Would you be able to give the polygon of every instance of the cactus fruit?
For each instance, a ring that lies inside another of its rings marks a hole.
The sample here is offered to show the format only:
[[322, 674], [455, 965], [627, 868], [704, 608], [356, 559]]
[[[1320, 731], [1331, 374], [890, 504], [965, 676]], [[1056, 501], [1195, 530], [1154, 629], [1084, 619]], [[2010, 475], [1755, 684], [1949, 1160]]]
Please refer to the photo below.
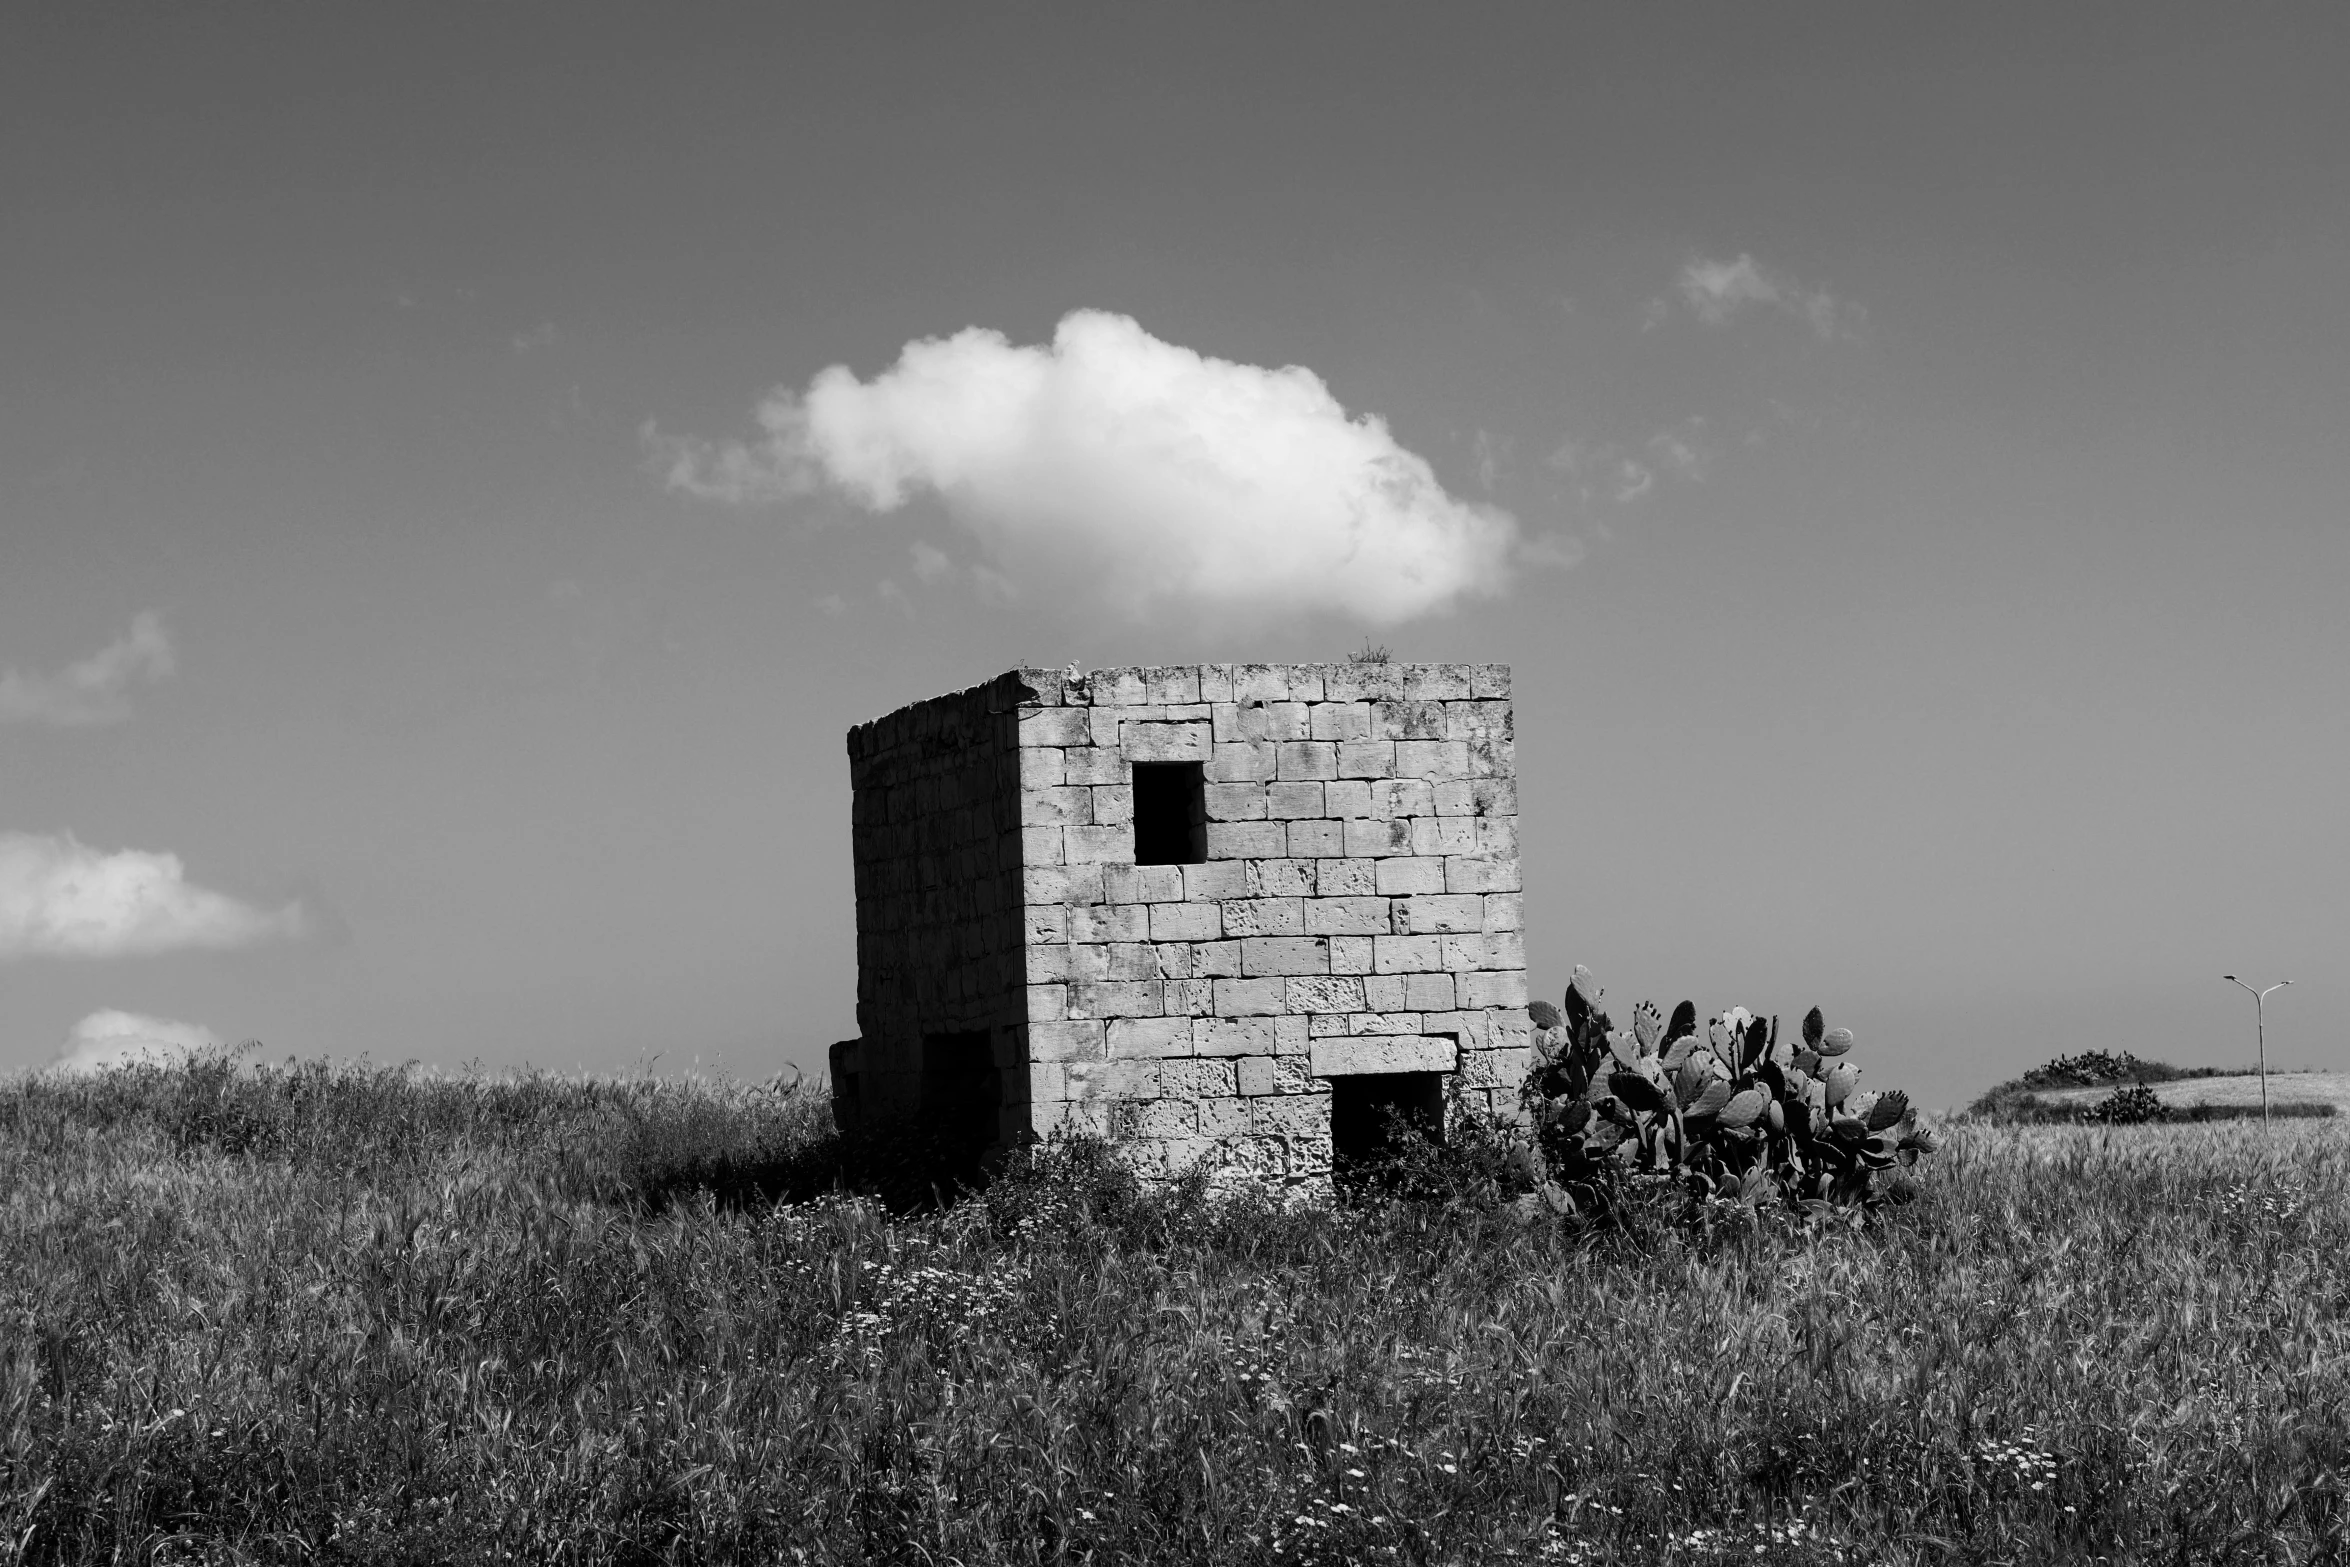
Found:
[[1632, 1169], [1681, 1176], [1691, 1194], [1757, 1202], [1774, 1195], [1791, 1202], [1868, 1203], [1878, 1174], [1933, 1152], [1936, 1143], [1903, 1093], [1860, 1090], [1849, 1030], [1828, 1028], [1816, 1007], [1803, 1018], [1798, 1038], [1781, 1038], [1776, 1020], [1729, 1008], [1699, 1029], [1694, 1005], [1684, 1000], [1669, 1017], [1645, 1001], [1634, 1010], [1631, 1028], [1616, 1031], [1600, 1005], [1602, 992], [1587, 970], [1578, 967], [1561, 1008], [1538, 1002], [1528, 1008], [1535, 1027], [1523, 1100], [1530, 1113], [1545, 1202], [1589, 1212], [1605, 1209], [1616, 1178]]

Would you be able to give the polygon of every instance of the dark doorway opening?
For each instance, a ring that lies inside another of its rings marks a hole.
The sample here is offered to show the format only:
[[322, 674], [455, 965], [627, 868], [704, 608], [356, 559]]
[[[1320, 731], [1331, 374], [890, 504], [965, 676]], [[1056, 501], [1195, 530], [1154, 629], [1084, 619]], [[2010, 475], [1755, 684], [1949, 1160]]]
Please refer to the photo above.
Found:
[[1197, 762], [1137, 763], [1132, 767], [1136, 865], [1204, 863], [1206, 859], [1204, 764]]
[[1002, 1098], [1001, 1076], [995, 1064], [990, 1033], [984, 1030], [927, 1035], [923, 1038], [920, 1108], [923, 1121], [944, 1139], [958, 1147], [979, 1150], [994, 1144], [999, 1134]]
[[1348, 1075], [1333, 1077], [1331, 1116], [1334, 1171], [1342, 1182], [1365, 1180], [1393, 1163], [1415, 1134], [1432, 1146], [1442, 1146], [1444, 1138], [1444, 1073], [1429, 1071]]

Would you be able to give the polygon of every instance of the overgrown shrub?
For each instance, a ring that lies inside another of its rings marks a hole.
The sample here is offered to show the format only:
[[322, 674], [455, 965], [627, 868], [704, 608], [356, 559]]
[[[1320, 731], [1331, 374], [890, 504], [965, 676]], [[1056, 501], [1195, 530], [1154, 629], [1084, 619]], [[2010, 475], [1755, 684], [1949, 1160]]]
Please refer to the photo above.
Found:
[[1879, 1196], [1878, 1176], [1932, 1151], [1936, 1144], [1903, 1093], [1861, 1091], [1858, 1067], [1844, 1059], [1854, 1043], [1848, 1029], [1827, 1030], [1816, 1006], [1804, 1017], [1801, 1045], [1779, 1038], [1778, 1024], [1736, 1008], [1712, 1018], [1700, 1035], [1692, 1002], [1682, 1001], [1669, 1020], [1650, 1002], [1637, 1006], [1630, 1029], [1614, 1030], [1588, 969], [1577, 967], [1562, 1010], [1537, 1001], [1530, 1009], [1536, 1028], [1522, 1100], [1533, 1128], [1544, 1199], [1558, 1210], [1601, 1215], [1619, 1202], [1628, 1176], [1671, 1176], [1690, 1197], [1837, 1207], [1868, 1204]]
[[2131, 1083], [2103, 1099], [2085, 1113], [2084, 1120], [2104, 1124], [2141, 1124], [2168, 1120], [2170, 1109], [2152, 1090], [2141, 1083]]

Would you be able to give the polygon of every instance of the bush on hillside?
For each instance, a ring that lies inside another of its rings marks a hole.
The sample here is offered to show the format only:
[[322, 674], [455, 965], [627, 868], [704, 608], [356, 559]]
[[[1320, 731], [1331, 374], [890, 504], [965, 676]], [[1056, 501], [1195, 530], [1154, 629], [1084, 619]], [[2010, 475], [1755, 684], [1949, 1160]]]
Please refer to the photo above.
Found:
[[1530, 1010], [1536, 1029], [1522, 1101], [1531, 1122], [1544, 1199], [1555, 1209], [1599, 1216], [1617, 1205], [1634, 1176], [1669, 1177], [1691, 1197], [1836, 1207], [1868, 1205], [1881, 1195], [1878, 1177], [1935, 1149], [1904, 1093], [1860, 1090], [1849, 1029], [1828, 1030], [1817, 1007], [1803, 1020], [1801, 1044], [1780, 1038], [1777, 1023], [1736, 1008], [1711, 1019], [1701, 1034], [1692, 1002], [1682, 1001], [1669, 1020], [1650, 1002], [1637, 1006], [1630, 1029], [1613, 1029], [1589, 970], [1577, 967], [1562, 1010], [1537, 1001]]
[[2143, 1083], [2131, 1083], [2103, 1099], [2085, 1113], [2084, 1119], [2092, 1123], [2120, 1125], [2141, 1124], [2163, 1121], [2169, 1119], [2169, 1107]]

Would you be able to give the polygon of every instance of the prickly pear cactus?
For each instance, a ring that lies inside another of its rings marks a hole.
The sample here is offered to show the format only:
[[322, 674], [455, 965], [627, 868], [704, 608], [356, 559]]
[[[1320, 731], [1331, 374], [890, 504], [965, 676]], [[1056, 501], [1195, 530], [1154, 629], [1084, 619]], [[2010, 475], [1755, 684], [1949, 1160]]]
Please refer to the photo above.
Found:
[[1577, 966], [1561, 1007], [1532, 1003], [1532, 1060], [1522, 1093], [1545, 1199], [1560, 1211], [1602, 1212], [1618, 1179], [1636, 1170], [1678, 1177], [1693, 1195], [1838, 1205], [1866, 1204], [1876, 1197], [1878, 1175], [1933, 1151], [1936, 1142], [1902, 1092], [1863, 1089], [1849, 1029], [1828, 1029], [1816, 1006], [1803, 1019], [1799, 1040], [1782, 1040], [1777, 1023], [1735, 1007], [1698, 1026], [1693, 1004], [1683, 1000], [1668, 1019], [1652, 1003], [1640, 1002], [1627, 1029], [1616, 1029], [1601, 1005], [1602, 993], [1587, 969]]

